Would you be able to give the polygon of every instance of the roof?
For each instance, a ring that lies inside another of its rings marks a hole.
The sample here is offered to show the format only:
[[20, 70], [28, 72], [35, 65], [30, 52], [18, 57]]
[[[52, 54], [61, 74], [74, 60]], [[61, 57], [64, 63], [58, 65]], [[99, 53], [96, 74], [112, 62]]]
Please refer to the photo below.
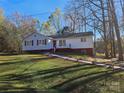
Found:
[[88, 36], [92, 36], [93, 34], [93, 32], [87, 32], [73, 33], [67, 33], [54, 35], [48, 36], [46, 36], [38, 32], [33, 32], [29, 34], [27, 34], [27, 35], [23, 37], [23, 40], [32, 35], [35, 33], [40, 34], [38, 35], [44, 36], [50, 38], [55, 38], [53, 39], [62, 38], [71, 38], [69, 37], [73, 38], [71, 37], [77, 37]]
[[23, 39], [25, 39], [34, 34], [35, 33], [45, 37], [46, 36], [36, 31], [31, 33], [30, 33], [24, 36]]
[[88, 36], [92, 36], [93, 34], [93, 32], [82, 32], [78, 33], [67, 33], [55, 35], [50, 36], [50, 37], [55, 38], [63, 38], [76, 37]]

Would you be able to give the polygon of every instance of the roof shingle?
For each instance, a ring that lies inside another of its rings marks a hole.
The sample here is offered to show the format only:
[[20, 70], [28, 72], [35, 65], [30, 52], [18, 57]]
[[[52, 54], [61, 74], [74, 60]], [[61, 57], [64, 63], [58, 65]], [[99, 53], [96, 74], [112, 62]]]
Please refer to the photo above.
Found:
[[76, 37], [88, 36], [92, 36], [93, 34], [93, 32], [82, 32], [78, 33], [67, 33], [55, 35], [50, 36], [50, 37], [55, 38], [63, 38]]

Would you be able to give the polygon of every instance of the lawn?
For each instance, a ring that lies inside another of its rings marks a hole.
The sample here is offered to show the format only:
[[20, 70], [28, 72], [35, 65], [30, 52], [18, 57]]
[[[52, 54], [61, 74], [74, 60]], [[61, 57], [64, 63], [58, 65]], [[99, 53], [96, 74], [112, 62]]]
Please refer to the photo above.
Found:
[[105, 59], [105, 55], [103, 54], [98, 53], [97, 52], [96, 57], [89, 56], [87, 55], [83, 55], [82, 53], [68, 52], [56, 52], [56, 54], [62, 55], [75, 58], [80, 59], [81, 59], [89, 61], [101, 62], [105, 62], [103, 63], [107, 62], [111, 62], [113, 60], [109, 59]]
[[21, 55], [0, 55], [0, 93], [124, 93], [124, 72], [119, 70], [113, 71], [113, 70], [101, 67], [98, 67], [94, 65], [81, 64], [72, 62], [57, 58], [53, 58], [40, 54], [25, 54]]

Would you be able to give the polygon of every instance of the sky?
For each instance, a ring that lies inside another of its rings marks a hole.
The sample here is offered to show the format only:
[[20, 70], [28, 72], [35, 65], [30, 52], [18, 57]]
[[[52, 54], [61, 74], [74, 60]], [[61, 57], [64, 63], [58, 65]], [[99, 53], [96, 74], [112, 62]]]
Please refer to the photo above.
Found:
[[5, 16], [9, 16], [13, 14], [14, 12], [18, 12], [25, 16], [29, 15], [33, 15], [33, 17], [34, 17], [40, 20], [40, 21], [44, 21], [47, 20], [47, 19], [52, 12], [55, 11], [56, 8], [60, 8], [63, 13], [66, 3], [67, 5], [67, 0], [0, 0], [0, 9], [1, 7], [4, 11]]

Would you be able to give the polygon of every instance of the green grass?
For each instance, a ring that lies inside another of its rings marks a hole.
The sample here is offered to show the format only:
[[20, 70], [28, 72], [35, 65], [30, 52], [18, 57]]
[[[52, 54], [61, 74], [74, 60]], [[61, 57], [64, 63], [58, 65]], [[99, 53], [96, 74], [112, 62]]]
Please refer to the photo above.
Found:
[[0, 56], [0, 93], [124, 93], [124, 72], [122, 71], [112, 71], [111, 69], [107, 69], [102, 67], [98, 67], [94, 65], [81, 64], [72, 62], [57, 58], [52, 58], [45, 56], [41, 54], [25, 54], [23, 55], [8, 55]]
[[86, 59], [90, 56], [86, 55], [85, 55], [81, 53], [69, 52], [56, 52], [56, 54], [62, 55], [70, 57], [79, 58], [83, 58], [81, 59], [88, 60]]
[[112, 60], [110, 59], [105, 59], [105, 55], [103, 54], [98, 53], [97, 52], [96, 57], [85, 55], [81, 53], [69, 52], [56, 52], [56, 54], [62, 55], [75, 58], [84, 60], [89, 61], [102, 62], [106, 63], [104, 62], [110, 62]]

